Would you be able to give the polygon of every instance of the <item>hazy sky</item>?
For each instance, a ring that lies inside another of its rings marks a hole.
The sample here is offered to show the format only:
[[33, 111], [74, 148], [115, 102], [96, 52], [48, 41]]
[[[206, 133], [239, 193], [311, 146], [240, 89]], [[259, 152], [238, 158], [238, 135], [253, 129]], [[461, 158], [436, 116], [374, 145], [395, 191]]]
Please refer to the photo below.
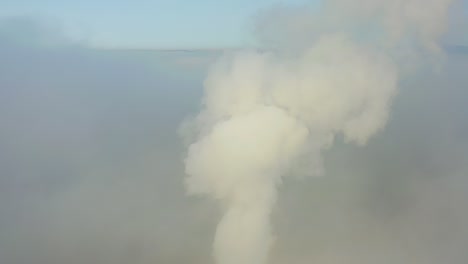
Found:
[[[321, 0], [202, 0], [198, 1], [188, 0], [140, 0], [136, 1], [124, 0], [113, 1], [109, 0], [96, 1], [92, 0], [45, 0], [41, 1], [31, 0], [2, 0], [0, 4], [0, 18], [21, 16], [32, 17], [50, 21], [54, 24], [61, 25], [67, 36], [77, 39], [86, 41], [90, 46], [109, 48], [217, 48], [245, 46], [253, 42], [251, 35], [252, 18], [260, 10], [276, 4], [318, 4]], [[461, 0], [464, 4], [464, 18], [468, 17], [467, 0]], [[468, 43], [467, 36], [456, 36], [458, 42]], [[459, 34], [465, 28], [466, 23], [462, 23], [456, 27]]]
[[314, 3], [318, 0], [287, 0], [283, 1], [273, 0], [227, 0], [223, 1], [213, 0], [140, 0], [136, 1], [124, 0], [104, 0], [100, 1], [88, 0], [46, 0], [42, 1], [30, 0], [2, 0], [0, 4], [0, 16], [31, 16], [57, 20], [62, 24], [68, 35], [79, 38], [84, 38], [94, 46], [105, 47], [115, 47], [138, 48], [142, 47], [173, 48], [223, 47], [244, 45], [248, 41], [249, 25], [249, 19], [260, 9], [268, 7], [276, 3]]

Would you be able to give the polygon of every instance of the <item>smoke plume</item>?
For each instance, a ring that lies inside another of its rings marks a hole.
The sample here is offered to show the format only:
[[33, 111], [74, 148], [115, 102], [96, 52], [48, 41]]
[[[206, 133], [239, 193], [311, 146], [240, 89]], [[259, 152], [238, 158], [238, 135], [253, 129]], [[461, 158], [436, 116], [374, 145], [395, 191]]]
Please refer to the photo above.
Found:
[[277, 198], [277, 188], [285, 176], [298, 174], [321, 175], [324, 171], [321, 160], [321, 153], [331, 146], [338, 136], [346, 141], [364, 146], [371, 137], [384, 128], [401, 76], [408, 73], [408, 64], [423, 58], [438, 58], [442, 55], [437, 42], [444, 32], [450, 0], [400, 0], [396, 1], [378, 0], [331, 0], [325, 2], [320, 9], [299, 7], [271, 9], [260, 14], [256, 28], [259, 38], [266, 47], [274, 47], [275, 52], [244, 51], [224, 56], [212, 68], [206, 80], [202, 111], [193, 119], [194, 138], [189, 147], [185, 163], [187, 176], [186, 183], [189, 194], [207, 194], [220, 202], [223, 214], [214, 239], [214, 257], [217, 264], [266, 264], [269, 249], [274, 241], [270, 220]]

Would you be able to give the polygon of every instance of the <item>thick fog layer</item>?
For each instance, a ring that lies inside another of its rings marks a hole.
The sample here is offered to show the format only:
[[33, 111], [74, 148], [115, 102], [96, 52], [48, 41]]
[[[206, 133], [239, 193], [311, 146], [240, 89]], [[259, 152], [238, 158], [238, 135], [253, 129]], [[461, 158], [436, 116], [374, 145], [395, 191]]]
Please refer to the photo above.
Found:
[[[10, 20], [0, 28], [0, 263], [11, 264], [89, 264], [212, 263], [211, 248], [219, 215], [218, 206], [208, 200], [185, 196], [183, 148], [177, 133], [180, 122], [187, 116], [197, 112], [207, 67], [217, 53], [166, 53], [90, 50], [65, 41], [58, 35], [52, 43], [37, 40], [44, 28], [33, 21], [19, 23]], [[332, 148], [322, 153], [326, 175], [304, 179], [286, 178], [279, 190], [277, 205], [272, 208], [272, 224], [276, 238], [269, 255], [270, 263], [360, 263], [457, 264], [466, 262], [468, 237], [468, 177], [468, 107], [467, 77], [468, 54], [465, 48], [447, 50], [447, 59], [438, 75], [426, 68], [409, 78], [402, 79], [384, 130], [368, 141], [365, 148], [348, 145], [339, 136]], [[19, 42], [17, 32], [28, 40]]]

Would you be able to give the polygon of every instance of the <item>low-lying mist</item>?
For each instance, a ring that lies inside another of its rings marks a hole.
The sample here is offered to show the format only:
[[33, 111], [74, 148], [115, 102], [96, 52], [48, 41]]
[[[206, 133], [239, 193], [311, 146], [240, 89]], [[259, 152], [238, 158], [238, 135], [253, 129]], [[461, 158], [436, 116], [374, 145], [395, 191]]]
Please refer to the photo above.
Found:
[[[36, 41], [43, 31], [40, 25], [28, 24], [27, 41], [19, 45], [9, 32], [20, 32], [10, 21], [0, 30], [0, 263], [11, 264], [151, 264], [201, 264], [212, 263], [211, 249], [220, 212], [213, 201], [186, 196], [184, 185], [183, 145], [177, 133], [180, 123], [185, 117], [198, 111], [203, 79], [214, 53], [169, 53], [95, 50], [67, 43]], [[273, 209], [272, 221], [276, 239], [269, 257], [269, 263], [319, 263], [342, 264], [356, 263], [461, 264], [467, 261], [468, 225], [468, 106], [467, 75], [468, 53], [461, 49], [447, 51], [447, 59], [438, 74], [426, 69], [411, 77], [403, 79], [384, 130], [369, 140], [365, 148], [345, 144], [343, 138], [337, 138], [334, 146], [323, 153], [326, 175], [301, 179], [286, 178], [279, 188], [278, 203]]]

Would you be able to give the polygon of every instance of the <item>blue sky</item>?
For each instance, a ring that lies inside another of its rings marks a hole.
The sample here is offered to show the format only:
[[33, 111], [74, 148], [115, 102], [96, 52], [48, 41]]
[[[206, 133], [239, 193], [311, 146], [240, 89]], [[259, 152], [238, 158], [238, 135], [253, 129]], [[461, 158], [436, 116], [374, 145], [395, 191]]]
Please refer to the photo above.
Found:
[[[76, 38], [87, 39], [93, 46], [104, 47], [149, 48], [197, 48], [228, 47], [244, 45], [249, 42], [249, 23], [251, 17], [259, 10], [280, 2], [276, 0], [229, 0], [225, 1], [211, 0], [105, 0], [98, 1], [92, 0], [2, 0], [0, 4], [0, 16], [26, 16], [41, 17], [59, 21], [65, 29], [66, 33]], [[312, 2], [306, 0], [284, 0], [280, 3], [299, 3]]]
[[[23, 16], [52, 21], [56, 25], [60, 25], [67, 36], [84, 41], [93, 47], [110, 48], [159, 48], [166, 49], [189, 48], [220, 48], [244, 46], [254, 43], [250, 34], [253, 16], [260, 10], [279, 3], [293, 4], [312, 3], [317, 3], [322, 0], [132, 0], [0, 0], [0, 18], [16, 16]], [[468, 36], [460, 38], [464, 44], [468, 43]], [[465, 28], [468, 24], [463, 22], [459, 28]], [[468, 0], [462, 0], [465, 4], [466, 9]]]

